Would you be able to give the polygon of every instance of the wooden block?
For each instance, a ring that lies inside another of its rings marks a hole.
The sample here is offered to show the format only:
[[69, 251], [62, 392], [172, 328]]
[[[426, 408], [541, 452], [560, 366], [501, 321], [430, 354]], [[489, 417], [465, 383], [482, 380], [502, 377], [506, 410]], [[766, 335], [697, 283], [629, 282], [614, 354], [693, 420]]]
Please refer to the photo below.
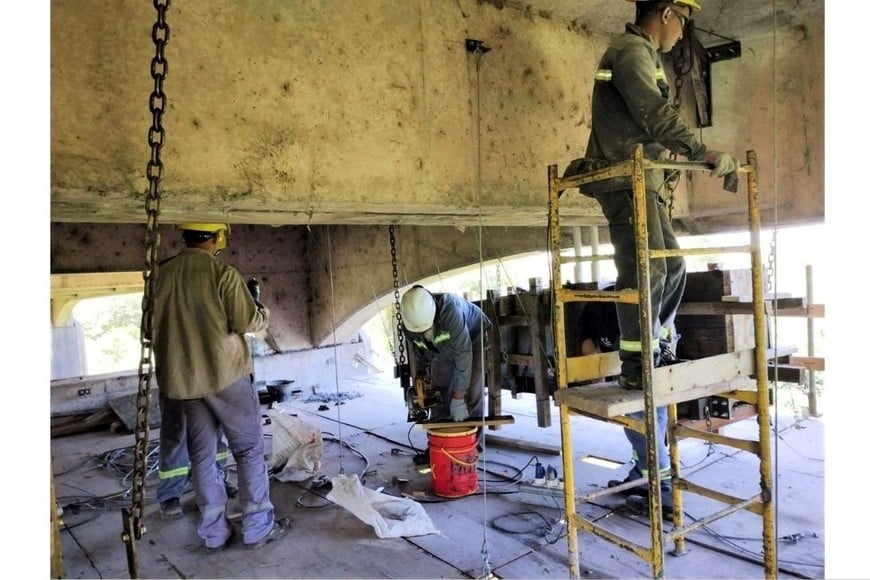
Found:
[[618, 352], [606, 353], [572, 357], [568, 357], [566, 361], [567, 369], [566, 383], [576, 383], [589, 380], [603, 379], [606, 377], [619, 375], [621, 371], [621, 364]]
[[686, 285], [683, 298], [683, 302], [718, 302], [725, 296], [737, 296], [746, 301], [751, 301], [752, 291], [752, 277], [750, 269], [739, 269], [735, 270], [719, 270], [696, 272], [688, 272], [686, 280]]
[[818, 371], [825, 371], [825, 359], [822, 357], [804, 357], [790, 356], [790, 364], [811, 370]]
[[801, 384], [805, 381], [806, 375], [805, 369], [800, 366], [779, 364], [775, 367], [772, 365], [768, 366], [768, 380], [772, 381], [776, 380], [780, 382], [789, 383]]

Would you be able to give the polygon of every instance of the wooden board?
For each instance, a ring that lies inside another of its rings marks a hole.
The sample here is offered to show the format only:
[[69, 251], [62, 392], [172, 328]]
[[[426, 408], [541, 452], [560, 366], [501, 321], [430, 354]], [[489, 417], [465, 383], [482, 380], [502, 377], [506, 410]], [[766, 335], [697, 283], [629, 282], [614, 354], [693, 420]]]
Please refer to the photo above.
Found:
[[[729, 353], [660, 368], [653, 369], [654, 398], [656, 405], [674, 404], [733, 390], [755, 390], [754, 382], [749, 377], [755, 373], [754, 349], [749, 349], [734, 353]], [[614, 417], [644, 410], [643, 391], [632, 391], [621, 388], [614, 382], [561, 389], [556, 391], [554, 397], [558, 403], [583, 412], [602, 417]]]
[[509, 447], [541, 453], [556, 455], [561, 455], [561, 446], [557, 445], [553, 445], [517, 438], [511, 438], [487, 433], [484, 435], [487, 445], [492, 445], [505, 447]]
[[[416, 424], [426, 430], [435, 429], [439, 429], [455, 427], [462, 428], [480, 427], [484, 426], [484, 422], [482, 418], [470, 418], [464, 421], [456, 421], [432, 420], [422, 421]], [[499, 416], [487, 417], [485, 421], [486, 426], [502, 425], [513, 424], [515, 421], [513, 416], [509, 415], [501, 415]]]

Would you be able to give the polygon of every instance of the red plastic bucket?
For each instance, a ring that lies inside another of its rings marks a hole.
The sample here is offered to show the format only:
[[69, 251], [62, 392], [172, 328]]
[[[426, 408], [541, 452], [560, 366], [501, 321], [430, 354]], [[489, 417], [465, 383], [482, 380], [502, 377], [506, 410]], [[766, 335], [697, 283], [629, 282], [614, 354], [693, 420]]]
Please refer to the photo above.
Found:
[[478, 458], [476, 428], [467, 429], [463, 428], [447, 428], [443, 429], [429, 429], [428, 434], [432, 492], [437, 496], [450, 498], [461, 497], [474, 493], [477, 489], [477, 462]]

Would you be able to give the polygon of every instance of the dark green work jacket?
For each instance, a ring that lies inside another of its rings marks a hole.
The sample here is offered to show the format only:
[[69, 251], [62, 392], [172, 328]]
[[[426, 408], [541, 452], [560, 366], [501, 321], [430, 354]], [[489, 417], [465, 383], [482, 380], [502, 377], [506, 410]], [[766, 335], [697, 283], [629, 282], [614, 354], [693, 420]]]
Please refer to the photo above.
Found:
[[[586, 159], [620, 162], [630, 160], [637, 144], [643, 144], [645, 158], [652, 160], [664, 160], [669, 150], [694, 161], [703, 159], [707, 149], [679, 117], [669, 98], [669, 87], [660, 56], [649, 36], [641, 27], [628, 23], [624, 34], [618, 37], [607, 50], [600, 61], [592, 94], [592, 126], [586, 152]], [[631, 188], [630, 178], [616, 178], [585, 186], [583, 191], [588, 194]], [[663, 170], [647, 170], [646, 177], [647, 190], [660, 191], [664, 177]]]

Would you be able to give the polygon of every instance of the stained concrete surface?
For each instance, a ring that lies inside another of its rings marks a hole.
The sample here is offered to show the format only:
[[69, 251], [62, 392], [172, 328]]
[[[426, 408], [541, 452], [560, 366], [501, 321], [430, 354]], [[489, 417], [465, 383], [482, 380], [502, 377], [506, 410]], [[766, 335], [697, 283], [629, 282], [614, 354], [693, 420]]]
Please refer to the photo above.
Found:
[[[559, 455], [488, 442], [478, 465], [478, 492], [452, 501], [431, 495], [431, 475], [418, 473], [412, 461], [413, 452], [427, 447], [425, 431], [409, 422], [399, 386], [392, 378], [375, 377], [343, 382], [336, 391], [360, 395], [339, 405], [307, 401], [307, 392], [281, 408], [318, 427], [324, 435], [322, 476], [359, 474], [367, 487], [418, 501], [440, 533], [380, 540], [372, 528], [345, 509], [322, 499], [323, 490], [309, 490], [311, 481], [271, 484], [272, 499], [279, 517], [290, 516], [294, 525], [286, 537], [255, 552], [244, 550], [237, 542], [221, 553], [205, 553], [195, 532], [197, 512], [192, 491], [183, 495], [184, 518], [176, 521], [162, 521], [153, 496], [157, 474], [147, 480], [146, 534], [136, 544], [140, 578], [481, 578], [487, 569], [498, 578], [564, 578], [569, 576], [567, 539], [561, 510], [523, 503], [516, 481], [531, 479], [535, 458], [562, 471]], [[54, 439], [50, 444], [58, 502], [64, 510], [60, 537], [66, 578], [130, 577], [122, 534], [121, 507], [129, 507], [126, 449], [134, 443], [133, 435], [95, 432]], [[780, 578], [825, 578], [824, 418], [798, 419], [780, 414], [776, 422], [777, 547]], [[742, 511], [708, 525], [688, 537], [688, 554], [677, 557], [666, 544], [665, 578], [763, 578], [761, 517]], [[630, 448], [619, 426], [587, 418], [571, 417], [576, 489], [581, 493], [604, 487], [609, 479], [622, 478], [629, 469]], [[692, 480], [744, 498], [758, 492], [758, 459], [747, 452], [694, 440], [679, 441], [683, 474], [692, 473]], [[651, 566], [624, 549], [587, 533], [579, 534], [581, 575], [591, 578], [651, 578]], [[503, 413], [513, 415], [515, 422], [487, 434], [546, 446], [561, 445], [557, 406], [553, 408], [553, 427], [538, 428], [533, 394], [514, 399], [503, 392]], [[577, 507], [586, 518], [593, 518], [621, 536], [649, 545], [649, 521], [628, 511], [618, 498], [610, 496]], [[714, 501], [685, 493], [686, 518], [700, 518], [722, 507]], [[725, 427], [725, 434], [751, 439], [758, 435], [754, 417]], [[615, 462], [616, 468], [600, 467], [580, 460], [590, 455]], [[230, 501], [230, 513], [236, 511], [235, 499]]]

